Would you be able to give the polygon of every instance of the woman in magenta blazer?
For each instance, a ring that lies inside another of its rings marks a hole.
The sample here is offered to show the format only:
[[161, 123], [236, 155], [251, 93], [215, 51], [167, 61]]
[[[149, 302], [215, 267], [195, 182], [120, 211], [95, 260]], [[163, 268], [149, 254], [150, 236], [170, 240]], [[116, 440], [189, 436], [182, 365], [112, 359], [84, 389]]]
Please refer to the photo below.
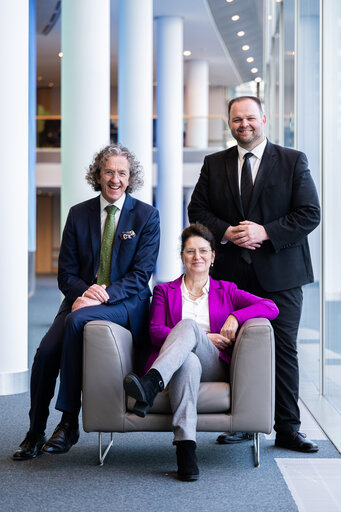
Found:
[[140, 416], [144, 417], [152, 405], [157, 393], [169, 384], [169, 395], [173, 416], [174, 443], [177, 449], [178, 477], [182, 480], [197, 480], [199, 473], [195, 453], [196, 441], [197, 403], [200, 381], [227, 381], [229, 365], [237, 330], [247, 319], [258, 317], [273, 319], [278, 315], [278, 310], [273, 301], [261, 298], [239, 289], [235, 284], [224, 281], [216, 281], [209, 276], [209, 270], [215, 258], [214, 237], [208, 229], [197, 223], [185, 228], [182, 234], [181, 256], [186, 272], [174, 281], [158, 285], [154, 289], [151, 309], [150, 330], [152, 349], [146, 365], [146, 375], [141, 378], [130, 372], [123, 381], [126, 393], [137, 400], [133, 412]]

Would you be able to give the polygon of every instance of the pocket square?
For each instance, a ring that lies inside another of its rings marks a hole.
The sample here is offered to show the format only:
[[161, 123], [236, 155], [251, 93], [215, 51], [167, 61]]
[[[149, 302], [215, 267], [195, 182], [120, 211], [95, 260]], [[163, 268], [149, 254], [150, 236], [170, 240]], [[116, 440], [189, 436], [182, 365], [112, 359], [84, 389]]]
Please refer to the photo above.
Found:
[[119, 234], [119, 237], [123, 240], [125, 240], [133, 238], [136, 236], [135, 232], [132, 230], [128, 231], [126, 231]]

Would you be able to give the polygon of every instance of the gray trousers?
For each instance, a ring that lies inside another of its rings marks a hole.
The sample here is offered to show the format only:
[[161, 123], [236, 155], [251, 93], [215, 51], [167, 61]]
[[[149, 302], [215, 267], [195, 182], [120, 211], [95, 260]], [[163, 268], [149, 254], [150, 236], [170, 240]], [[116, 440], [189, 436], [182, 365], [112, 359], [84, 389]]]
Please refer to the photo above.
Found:
[[173, 423], [174, 441], [191, 440], [196, 440], [197, 406], [200, 382], [221, 381], [227, 381], [227, 364], [219, 358], [219, 351], [210, 340], [206, 334], [194, 320], [184, 319], [175, 326], [167, 337], [161, 349], [158, 357], [152, 365], [162, 376], [165, 387], [169, 384], [169, 396], [173, 417]]

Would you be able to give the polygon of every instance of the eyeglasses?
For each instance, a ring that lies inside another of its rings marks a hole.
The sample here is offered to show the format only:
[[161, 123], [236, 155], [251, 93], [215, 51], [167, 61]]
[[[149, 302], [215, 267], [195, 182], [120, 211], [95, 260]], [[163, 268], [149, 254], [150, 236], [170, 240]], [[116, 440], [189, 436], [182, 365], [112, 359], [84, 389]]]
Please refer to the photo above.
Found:
[[128, 177], [129, 173], [128, 171], [122, 170], [117, 171], [109, 170], [104, 170], [104, 175], [109, 178], [111, 178], [116, 174], [117, 174], [119, 178], [124, 178]]
[[[203, 248], [199, 248], [198, 251], [201, 257], [202, 256], [207, 256], [211, 251], [211, 249]], [[186, 255], [193, 256], [196, 254], [197, 249], [185, 249], [184, 252]]]

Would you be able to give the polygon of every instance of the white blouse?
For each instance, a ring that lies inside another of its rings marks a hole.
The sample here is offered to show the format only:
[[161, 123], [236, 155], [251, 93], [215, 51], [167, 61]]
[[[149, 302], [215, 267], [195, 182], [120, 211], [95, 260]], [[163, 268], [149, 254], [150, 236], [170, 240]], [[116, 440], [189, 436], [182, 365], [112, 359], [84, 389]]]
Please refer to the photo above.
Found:
[[193, 300], [190, 298], [188, 290], [185, 284], [184, 276], [183, 274], [181, 286], [182, 298], [182, 319], [191, 319], [195, 320], [198, 325], [206, 332], [210, 332], [210, 324], [209, 313], [208, 296], [210, 281], [208, 277], [207, 282], [203, 288], [203, 295], [197, 299]]

